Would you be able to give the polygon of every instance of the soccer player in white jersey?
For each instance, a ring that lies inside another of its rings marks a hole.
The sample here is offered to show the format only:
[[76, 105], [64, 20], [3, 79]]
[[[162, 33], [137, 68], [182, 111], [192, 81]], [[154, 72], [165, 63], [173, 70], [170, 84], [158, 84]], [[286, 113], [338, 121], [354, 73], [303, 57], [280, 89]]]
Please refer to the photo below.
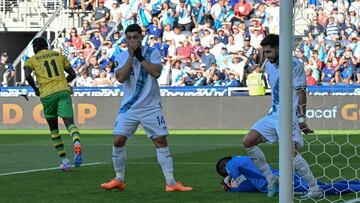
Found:
[[[279, 186], [278, 177], [273, 175], [262, 151], [258, 145], [263, 142], [273, 143], [277, 141], [280, 128], [279, 125], [279, 36], [274, 34], [270, 34], [263, 39], [261, 43], [264, 55], [268, 61], [265, 65], [265, 68], [272, 91], [272, 107], [269, 114], [258, 120], [252, 127], [243, 140], [243, 145], [256, 166], [260, 169], [265, 176], [268, 182], [268, 196], [275, 196], [278, 191]], [[313, 175], [306, 160], [300, 154], [296, 152], [296, 149], [303, 146], [303, 138], [301, 134], [301, 131], [306, 134], [314, 132], [307, 126], [305, 118], [306, 106], [306, 78], [303, 65], [297, 58], [293, 58], [292, 62], [293, 87], [293, 132], [292, 137], [294, 144], [293, 157], [294, 155], [293, 163], [295, 171], [298, 174], [309, 183], [309, 191], [305, 197], [315, 198], [319, 198], [324, 195], [317, 184], [317, 180]]]
[[101, 184], [102, 188], [108, 190], [114, 189], [125, 190], [125, 163], [126, 155], [125, 146], [127, 139], [132, 137], [140, 123], [143, 127], [147, 136], [152, 140], [156, 148], [157, 158], [165, 177], [166, 183], [165, 191], [169, 192], [176, 191], [192, 191], [192, 187], [187, 187], [176, 181], [173, 174], [173, 161], [168, 146], [166, 137], [168, 133], [167, 127], [162, 113], [161, 100], [157, 78], [160, 76], [162, 68], [160, 51], [156, 48], [146, 47], [141, 47], [142, 35], [142, 31], [140, 26], [136, 24], [131, 24], [126, 28], [125, 32], [128, 50], [115, 56], [118, 65], [115, 70], [115, 74], [118, 81], [124, 85], [124, 94], [115, 124], [113, 132], [113, 150], [112, 154], [113, 164], [116, 175], [116, 177], [109, 182]]

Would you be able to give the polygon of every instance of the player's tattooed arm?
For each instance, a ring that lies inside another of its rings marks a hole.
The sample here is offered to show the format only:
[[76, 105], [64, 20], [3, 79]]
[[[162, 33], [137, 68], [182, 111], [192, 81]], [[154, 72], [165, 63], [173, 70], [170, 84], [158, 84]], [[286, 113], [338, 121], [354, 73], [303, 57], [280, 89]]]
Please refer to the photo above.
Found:
[[306, 104], [307, 100], [306, 91], [305, 87], [302, 87], [297, 89], [297, 93], [299, 98], [298, 105], [298, 111], [299, 123], [301, 131], [306, 134], [313, 133], [314, 133], [314, 131], [308, 127], [307, 123], [306, 122]]
[[31, 77], [32, 69], [29, 67], [24, 66], [26, 67], [24, 67], [25, 73], [25, 78], [29, 84], [33, 89], [35, 92], [35, 94], [36, 96], [40, 96], [40, 93], [38, 88], [35, 84], [35, 82], [32, 76]]

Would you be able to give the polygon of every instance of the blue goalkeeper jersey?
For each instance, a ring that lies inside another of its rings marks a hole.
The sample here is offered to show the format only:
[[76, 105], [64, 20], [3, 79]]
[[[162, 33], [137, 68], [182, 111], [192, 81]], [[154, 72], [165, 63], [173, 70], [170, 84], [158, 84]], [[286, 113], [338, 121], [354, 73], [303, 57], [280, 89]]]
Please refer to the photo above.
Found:
[[[267, 181], [265, 177], [259, 169], [255, 166], [250, 157], [246, 156], [235, 156], [227, 163], [226, 168], [231, 178], [236, 179], [241, 179], [240, 185], [238, 187], [229, 189], [230, 192], [267, 192]], [[352, 180], [350, 181], [344, 180], [342, 181], [334, 182], [330, 184], [326, 184], [318, 182], [319, 187], [324, 191], [326, 195], [332, 195], [343, 194], [353, 192], [360, 192], [360, 180]], [[308, 185], [306, 181], [301, 178], [296, 174], [294, 176], [294, 194], [303, 194], [307, 193], [308, 189]], [[271, 167], [272, 174], [279, 176], [279, 172]]]

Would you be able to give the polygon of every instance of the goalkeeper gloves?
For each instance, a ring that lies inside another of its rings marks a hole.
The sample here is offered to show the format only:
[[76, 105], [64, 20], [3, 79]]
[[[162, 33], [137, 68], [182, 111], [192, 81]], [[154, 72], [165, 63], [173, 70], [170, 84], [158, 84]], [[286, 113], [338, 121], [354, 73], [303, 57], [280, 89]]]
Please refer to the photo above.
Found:
[[141, 47], [139, 46], [138, 48], [134, 50], [134, 55], [139, 61], [140, 62], [141, 62], [146, 59], [142, 56], [142, 54]]

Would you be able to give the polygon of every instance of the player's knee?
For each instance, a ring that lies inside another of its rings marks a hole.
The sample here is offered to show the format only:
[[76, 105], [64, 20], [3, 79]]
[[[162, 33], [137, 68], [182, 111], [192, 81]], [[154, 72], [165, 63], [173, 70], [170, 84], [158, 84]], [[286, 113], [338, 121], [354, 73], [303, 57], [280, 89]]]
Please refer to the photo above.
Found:
[[167, 143], [166, 136], [160, 136], [162, 137], [153, 138], [153, 141], [156, 147], [158, 148], [162, 147], [166, 147], [167, 145]]
[[254, 131], [250, 131], [243, 139], [242, 143], [245, 148], [253, 147], [254, 146], [258, 145], [261, 141], [261, 135], [259, 135], [255, 132]]
[[249, 136], [245, 136], [242, 141], [243, 146], [246, 148], [252, 147], [253, 145], [251, 141], [248, 137]]
[[113, 145], [116, 147], [124, 147], [127, 140], [127, 137], [125, 136], [119, 135], [115, 135], [113, 139]]

